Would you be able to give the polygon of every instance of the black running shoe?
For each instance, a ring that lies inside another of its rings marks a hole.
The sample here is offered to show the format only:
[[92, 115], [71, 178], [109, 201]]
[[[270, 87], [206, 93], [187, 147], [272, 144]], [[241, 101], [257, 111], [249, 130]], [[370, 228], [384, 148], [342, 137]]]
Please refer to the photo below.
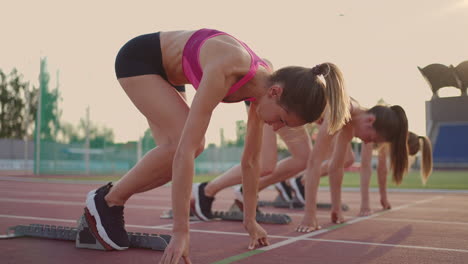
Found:
[[290, 184], [295, 193], [296, 198], [301, 202], [304, 204], [305, 204], [305, 191], [304, 186], [301, 181], [302, 177], [301, 175], [300, 177], [298, 177], [290, 179]]
[[235, 196], [234, 203], [238, 208], [239, 210], [243, 212], [244, 208], [243, 207], [243, 191], [242, 186], [239, 186], [234, 188], [234, 194]]
[[277, 184], [276, 182], [275, 187], [280, 194], [283, 199], [284, 200], [288, 202], [292, 201], [293, 197], [292, 196], [292, 188], [284, 181], [278, 183]]
[[104, 198], [107, 194], [112, 186], [112, 182], [96, 190], [90, 191], [87, 196], [86, 202], [85, 215], [89, 225], [95, 236], [97, 236], [98, 240], [105, 243], [106, 248], [110, 247], [117, 250], [124, 250], [128, 248], [130, 243], [128, 237], [125, 227], [123, 212], [125, 206], [115, 206], [109, 207]]
[[205, 195], [205, 188], [208, 183], [209, 182], [205, 182], [203, 183], [198, 183], [193, 185], [192, 193], [193, 197], [192, 201], [191, 202], [191, 207], [192, 211], [199, 219], [204, 221], [208, 221], [213, 218], [212, 211], [211, 213], [212, 204], [214, 200], [214, 197], [209, 197]]

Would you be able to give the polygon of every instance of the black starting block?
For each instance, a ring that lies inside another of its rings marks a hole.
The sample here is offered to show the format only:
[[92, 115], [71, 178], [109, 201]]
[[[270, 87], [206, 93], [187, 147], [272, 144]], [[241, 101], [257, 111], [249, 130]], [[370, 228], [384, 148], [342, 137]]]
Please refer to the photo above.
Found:
[[[290, 217], [286, 214], [266, 213], [261, 212], [257, 211], [256, 217], [257, 223], [276, 224], [288, 224], [292, 221]], [[214, 220], [238, 221], [243, 221], [243, 214], [238, 207], [234, 204], [229, 211], [213, 211]], [[163, 213], [160, 217], [164, 219], [172, 219], [173, 215], [172, 210], [170, 210]], [[190, 212], [190, 220], [194, 221], [199, 220], [197, 217]]]
[[[6, 235], [0, 236], [0, 238], [34, 237], [39, 238], [55, 239], [59, 240], [74, 241], [77, 248], [81, 248], [103, 250], [109, 250], [98, 241], [90, 230], [85, 216], [83, 215], [78, 221], [78, 228], [50, 225], [32, 224], [28, 226], [26, 225], [18, 225], [9, 228]], [[164, 251], [170, 241], [171, 236], [167, 235], [162, 235], [143, 233], [138, 233], [128, 232], [129, 239], [131, 248], [141, 248]]]
[[[261, 207], [268, 207], [266, 206], [272, 207], [279, 208], [300, 209], [304, 209], [304, 204], [298, 200], [295, 196], [292, 201], [288, 201], [284, 200], [282, 196], [278, 195], [273, 201], [266, 201], [262, 200], [258, 201], [258, 206]], [[329, 203], [317, 203], [317, 208], [320, 209], [331, 209], [331, 204]], [[342, 204], [342, 209], [343, 211], [347, 211], [349, 210], [349, 206], [345, 204]]]

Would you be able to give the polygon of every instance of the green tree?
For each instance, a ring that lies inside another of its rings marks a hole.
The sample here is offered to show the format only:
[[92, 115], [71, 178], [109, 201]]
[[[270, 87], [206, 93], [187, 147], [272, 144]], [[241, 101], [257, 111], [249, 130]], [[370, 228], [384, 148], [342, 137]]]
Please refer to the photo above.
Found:
[[40, 137], [41, 140], [52, 141], [56, 140], [58, 134], [60, 130], [60, 123], [61, 111], [58, 107], [58, 102], [61, 98], [58, 88], [58, 84], [55, 89], [49, 89], [49, 84], [50, 76], [47, 70], [47, 62], [46, 58], [41, 59], [40, 75], [39, 79], [40, 83], [41, 96], [41, 100]]
[[37, 111], [37, 101], [38, 89], [34, 87], [30, 88], [29, 82], [23, 80], [23, 76], [15, 68], [7, 76], [0, 68], [0, 138], [23, 138], [29, 135], [33, 125], [33, 121]]
[[[105, 148], [103, 147], [114, 145], [114, 133], [112, 129], [104, 126], [99, 126], [91, 122], [89, 124], [89, 134], [90, 148]], [[63, 123], [60, 128], [60, 141], [64, 143], [79, 143], [83, 144], [86, 140], [86, 120], [82, 118], [79, 123], [76, 127], [71, 124], [67, 123]]]
[[246, 125], [245, 121], [241, 120], [237, 120], [239, 121], [236, 121], [236, 141], [235, 145], [238, 146], [244, 146], [245, 141], [246, 129]]
[[152, 135], [151, 129], [148, 128], [145, 132], [143, 137], [142, 140], [142, 149], [143, 153], [145, 153], [157, 146], [156, 145], [154, 139]]

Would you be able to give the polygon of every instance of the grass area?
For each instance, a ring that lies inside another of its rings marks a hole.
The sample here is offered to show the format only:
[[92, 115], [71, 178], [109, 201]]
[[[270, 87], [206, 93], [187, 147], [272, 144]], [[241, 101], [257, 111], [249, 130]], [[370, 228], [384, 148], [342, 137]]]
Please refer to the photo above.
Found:
[[[405, 176], [401, 185], [397, 186], [393, 183], [391, 174], [388, 175], [388, 180], [387, 187], [390, 188], [426, 189], [449, 189], [468, 190], [468, 171], [434, 171], [428, 180], [427, 184], [424, 187], [420, 179], [420, 175], [418, 171], [412, 171]], [[52, 180], [64, 180], [87, 181], [95, 180], [96, 181], [117, 181], [122, 176], [74, 176], [58, 177], [50, 176], [48, 177], [40, 177], [42, 178]], [[346, 172], [343, 181], [343, 187], [360, 187], [360, 173]], [[212, 180], [220, 174], [205, 174], [203, 175], [196, 175], [194, 178], [194, 182], [203, 182]], [[377, 182], [377, 174], [374, 172], [371, 178], [371, 187], [378, 187]], [[321, 178], [320, 186], [328, 186], [328, 177]]]
[[[105, 181], [114, 182], [120, 179], [121, 177], [120, 175], [106, 176], [93, 176], [83, 175], [59, 177], [55, 177], [52, 175], [48, 176], [40, 176], [38, 177], [42, 179], [53, 180], [60, 180], [81, 181]], [[219, 175], [219, 174], [213, 175], [215, 174], [206, 174], [202, 175], [196, 175], [194, 178], [194, 182], [203, 182], [210, 181]]]
[[[430, 176], [425, 187], [422, 183], [419, 171], [412, 171], [405, 175], [402, 182], [398, 187], [392, 180], [392, 176], [390, 173], [387, 177], [387, 188], [396, 188], [419, 189], [449, 189], [468, 190], [468, 171], [434, 171]], [[346, 172], [343, 181], [343, 187], [360, 187], [360, 174], [356, 173]], [[371, 187], [378, 187], [377, 180], [377, 174], [374, 172], [371, 178]], [[320, 184], [322, 186], [328, 186], [328, 178], [322, 178]]]

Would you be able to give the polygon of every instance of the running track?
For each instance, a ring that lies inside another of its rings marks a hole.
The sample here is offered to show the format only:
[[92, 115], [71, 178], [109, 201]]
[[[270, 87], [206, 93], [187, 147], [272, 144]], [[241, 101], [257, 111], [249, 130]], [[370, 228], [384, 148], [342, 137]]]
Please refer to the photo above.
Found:
[[[271, 246], [251, 251], [247, 251], [248, 238], [240, 222], [217, 221], [207, 222], [191, 221], [191, 258], [193, 263], [253, 263], [257, 264], [286, 263], [290, 264], [317, 263], [410, 263], [414, 264], [437, 263], [468, 263], [468, 193], [434, 192], [390, 192], [389, 196], [393, 209], [389, 211], [380, 211], [379, 198], [377, 193], [371, 192], [371, 205], [375, 211], [370, 217], [362, 218], [356, 217], [359, 209], [359, 191], [344, 191], [343, 199], [351, 209], [345, 213], [347, 223], [340, 225], [332, 225], [329, 220], [329, 212], [325, 210], [318, 210], [318, 217], [323, 229], [309, 234], [295, 233], [294, 229], [301, 219], [301, 210], [264, 208], [263, 211], [288, 213], [294, 221], [288, 225], [263, 225], [269, 234]], [[9, 226], [35, 223], [68, 226], [74, 226], [83, 211], [85, 194], [90, 190], [98, 187], [102, 184], [90, 183], [75, 184], [62, 182], [17, 181], [18, 177], [0, 177], [0, 234], [4, 234]], [[142, 263], [157, 263], [162, 256], [162, 252], [139, 249], [131, 249], [121, 252], [109, 252], [80, 249], [76, 249], [73, 242], [31, 238], [0, 239], [0, 263]], [[171, 234], [171, 220], [158, 218], [163, 211], [170, 209], [170, 187], [166, 186], [143, 194], [136, 195], [129, 200], [125, 210], [126, 231]], [[214, 203], [215, 210], [226, 210], [232, 204], [233, 194], [231, 190], [224, 190]], [[266, 190], [259, 195], [261, 200], [272, 200], [277, 193], [273, 190]], [[319, 194], [319, 202], [329, 202], [329, 193], [322, 189]]]

